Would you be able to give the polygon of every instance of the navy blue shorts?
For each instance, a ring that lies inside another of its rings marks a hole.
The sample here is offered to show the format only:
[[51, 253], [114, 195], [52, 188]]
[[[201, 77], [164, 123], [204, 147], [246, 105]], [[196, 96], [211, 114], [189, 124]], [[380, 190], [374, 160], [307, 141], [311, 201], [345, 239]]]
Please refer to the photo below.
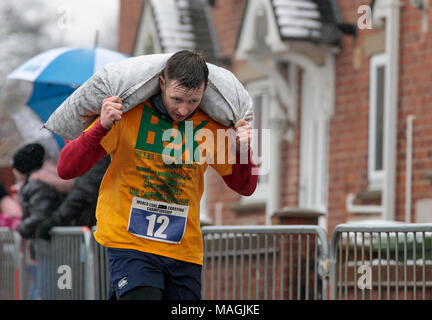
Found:
[[136, 250], [128, 249], [107, 248], [111, 287], [110, 298], [115, 293], [118, 299], [122, 294], [138, 287], [147, 286], [159, 288], [163, 290], [163, 299], [170, 300], [201, 300], [201, 273], [202, 269], [201, 265], [186, 262], [153, 254], [141, 252]]

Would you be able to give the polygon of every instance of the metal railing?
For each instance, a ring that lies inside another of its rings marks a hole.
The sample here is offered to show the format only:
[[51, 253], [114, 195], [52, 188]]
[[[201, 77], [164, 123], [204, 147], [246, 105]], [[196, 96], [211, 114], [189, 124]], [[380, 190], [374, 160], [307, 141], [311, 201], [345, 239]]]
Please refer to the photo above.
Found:
[[253, 226], [247, 227], [225, 226], [221, 227], [203, 227], [204, 247], [204, 256], [202, 290], [204, 299], [307, 299], [327, 299], [327, 279], [323, 265], [327, 261], [328, 251], [327, 236], [323, 229], [315, 226]]
[[19, 271], [17, 262], [19, 261], [18, 254], [19, 254], [18, 241], [19, 237], [17, 233], [11, 232], [9, 228], [4, 227], [0, 227], [0, 300], [4, 300], [19, 299], [19, 289], [17, 288]]
[[93, 264], [93, 253], [90, 247], [91, 233], [89, 229], [85, 227], [54, 227], [51, 232], [51, 241], [40, 239], [21, 241], [22, 258], [20, 262], [20, 285], [21, 299], [66, 300], [73, 300], [94, 299], [94, 286], [92, 270]]
[[[316, 226], [228, 226], [203, 228], [204, 256], [202, 279], [202, 297], [209, 300], [220, 299], [234, 300], [239, 299], [329, 299], [335, 300], [342, 299], [432, 299], [432, 224], [390, 224], [383, 226], [351, 225], [340, 225], [335, 228], [329, 244], [325, 230]], [[52, 230], [52, 237], [50, 241], [41, 240], [23, 241], [17, 233], [0, 227], [0, 299], [107, 299], [109, 285], [106, 249], [98, 244], [89, 228], [73, 227], [57, 227]]]
[[21, 239], [18, 233], [5, 228], [0, 228], [0, 299], [17, 299], [26, 300], [30, 299], [57, 300], [81, 300], [106, 299], [108, 292], [108, 282], [107, 261], [104, 248], [97, 244], [93, 237], [93, 233], [87, 227], [54, 227], [51, 232], [51, 240], [47, 241], [42, 239], [28, 240]]
[[332, 300], [343, 299], [379, 300], [402, 299], [432, 299], [432, 224], [391, 224], [383, 226], [348, 225], [340, 225], [335, 228], [330, 244], [330, 282]]

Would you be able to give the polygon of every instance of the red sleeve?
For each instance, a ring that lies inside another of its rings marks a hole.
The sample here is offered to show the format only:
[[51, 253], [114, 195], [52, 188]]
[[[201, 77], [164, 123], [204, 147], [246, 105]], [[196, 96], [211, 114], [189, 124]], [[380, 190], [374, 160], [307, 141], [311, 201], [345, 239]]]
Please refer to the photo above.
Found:
[[256, 188], [258, 180], [258, 174], [252, 174], [252, 169], [258, 167], [252, 160], [252, 151], [253, 150], [249, 149], [248, 160], [246, 164], [241, 164], [239, 154], [236, 155], [236, 161], [233, 165], [232, 172], [230, 175], [224, 176], [222, 177], [225, 183], [233, 190], [244, 196], [248, 196], [252, 195]]
[[82, 175], [88, 171], [102, 158], [107, 155], [106, 150], [99, 144], [103, 137], [107, 134], [108, 130], [102, 127], [99, 120], [89, 130], [83, 133], [76, 139], [66, 144], [60, 153], [57, 171], [60, 178], [65, 179], [71, 179]]

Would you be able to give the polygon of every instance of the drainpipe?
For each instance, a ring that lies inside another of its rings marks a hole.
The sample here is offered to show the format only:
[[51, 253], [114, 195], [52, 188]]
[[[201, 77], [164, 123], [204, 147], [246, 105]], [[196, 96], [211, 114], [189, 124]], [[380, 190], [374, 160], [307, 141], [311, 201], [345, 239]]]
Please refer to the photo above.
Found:
[[412, 165], [413, 143], [413, 122], [416, 116], [412, 115], [408, 115], [407, 120], [407, 130], [406, 134], [407, 138], [406, 157], [406, 174], [405, 197], [405, 223], [411, 223], [411, 203], [412, 197], [411, 193], [412, 183]]
[[223, 209], [223, 205], [224, 205], [222, 201], [217, 201], [214, 206], [215, 214], [215, 225], [217, 226], [221, 226], [222, 224]]
[[385, 78], [386, 80], [385, 86], [384, 137], [384, 184], [382, 200], [382, 204], [384, 208], [383, 219], [389, 221], [395, 220], [395, 192], [396, 172], [397, 138], [397, 123], [398, 89], [398, 78], [399, 42], [400, 0], [388, 0], [386, 8], [386, 51], [388, 64], [386, 68]]

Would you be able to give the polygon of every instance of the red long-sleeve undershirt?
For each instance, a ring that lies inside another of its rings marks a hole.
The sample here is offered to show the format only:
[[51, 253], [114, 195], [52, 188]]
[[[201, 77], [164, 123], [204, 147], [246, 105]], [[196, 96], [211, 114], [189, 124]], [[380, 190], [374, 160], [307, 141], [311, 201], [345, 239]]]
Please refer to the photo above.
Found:
[[[100, 144], [101, 139], [109, 132], [97, 121], [93, 127], [82, 134], [76, 139], [66, 144], [60, 153], [59, 160], [57, 168], [58, 174], [62, 179], [71, 179], [82, 175], [92, 168], [100, 159], [107, 155], [106, 151]], [[242, 195], [247, 196], [251, 195], [255, 190], [257, 183], [258, 175], [252, 175], [252, 169], [258, 167], [253, 162], [251, 158], [251, 151], [249, 148], [248, 156], [248, 160], [246, 164], [240, 164], [240, 158], [237, 154], [235, 165], [233, 163], [232, 174], [222, 177], [227, 186]]]

